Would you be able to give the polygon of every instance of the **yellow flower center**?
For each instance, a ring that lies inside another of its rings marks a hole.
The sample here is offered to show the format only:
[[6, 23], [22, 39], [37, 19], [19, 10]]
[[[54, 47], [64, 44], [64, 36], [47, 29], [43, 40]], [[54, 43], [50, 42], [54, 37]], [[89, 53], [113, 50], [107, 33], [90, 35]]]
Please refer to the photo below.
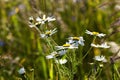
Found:
[[81, 38], [77, 37], [73, 37], [73, 40], [79, 40]]
[[71, 45], [69, 44], [64, 44], [63, 47], [69, 47]]
[[51, 34], [51, 31], [47, 31], [45, 34], [47, 35]]
[[92, 32], [94, 36], [95, 35], [98, 35], [100, 33], [96, 32]]

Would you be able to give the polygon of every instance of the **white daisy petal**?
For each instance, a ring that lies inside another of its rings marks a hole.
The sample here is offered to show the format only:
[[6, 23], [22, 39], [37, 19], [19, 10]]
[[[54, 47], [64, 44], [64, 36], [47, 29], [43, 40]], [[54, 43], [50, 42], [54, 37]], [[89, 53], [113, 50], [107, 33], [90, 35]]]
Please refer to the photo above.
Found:
[[55, 57], [52, 55], [48, 55], [47, 54], [46, 59], [51, 59]]
[[64, 64], [68, 61], [65, 59], [59, 59], [61, 60], [56, 60], [56, 63], [63, 64]]
[[23, 67], [19, 69], [18, 73], [21, 74], [25, 74], [26, 71], [25, 71], [24, 67]]
[[100, 55], [99, 56], [95, 56], [94, 59], [97, 61], [107, 62], [106, 58], [104, 57], [106, 56]]
[[111, 47], [106, 44], [108, 43], [102, 43], [101, 45], [97, 44], [93, 44], [92, 42], [91, 46], [93, 47], [100, 48], [109, 48]]

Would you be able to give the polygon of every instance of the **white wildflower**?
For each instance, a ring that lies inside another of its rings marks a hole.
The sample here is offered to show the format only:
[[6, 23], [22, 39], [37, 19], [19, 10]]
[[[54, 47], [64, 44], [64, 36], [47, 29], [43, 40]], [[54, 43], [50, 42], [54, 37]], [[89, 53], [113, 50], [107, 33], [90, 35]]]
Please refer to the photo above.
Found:
[[106, 44], [108, 43], [102, 43], [101, 45], [97, 44], [93, 44], [92, 42], [91, 46], [93, 47], [100, 48], [109, 48], [111, 47]]
[[49, 37], [58, 31], [57, 30], [56, 28], [52, 30], [47, 30], [44, 34], [40, 34], [41, 38], [45, 38]]
[[51, 55], [48, 55], [47, 54], [46, 59], [50, 59], [55, 58], [55, 57], [64, 55], [67, 51], [68, 50], [62, 49], [60, 50], [55, 51], [53, 52], [49, 54]]
[[56, 19], [52, 17], [46, 17], [46, 15], [43, 15], [43, 18], [38, 17], [37, 16], [36, 21], [42, 24], [45, 24], [45, 22], [49, 22], [57, 20]]
[[59, 60], [55, 60], [55, 62], [60, 64], [64, 64], [68, 61], [65, 59], [61, 59]]
[[104, 57], [106, 56], [100, 55], [97, 56], [96, 57], [95, 55], [94, 60], [98, 61], [107, 62], [106, 58]]
[[68, 40], [69, 38], [69, 42], [67, 42], [76, 47], [78, 47], [79, 44], [83, 46], [84, 46], [84, 41], [83, 37], [69, 37]]
[[60, 56], [64, 55], [67, 51], [66, 49], [59, 49], [61, 50], [57, 50], [57, 52]]
[[93, 32], [86, 30], [86, 32], [84, 33], [91, 35], [97, 36], [100, 37], [100, 38], [105, 36], [106, 34], [101, 33], [97, 32]]
[[54, 52], [53, 52], [49, 55], [46, 56], [46, 59], [50, 59], [54, 58], [57, 53], [55, 50]]
[[25, 74], [26, 71], [25, 71], [24, 67], [23, 67], [19, 69], [18, 73], [21, 74]]
[[58, 50], [61, 49], [74, 49], [79, 48], [68, 43], [67, 43], [61, 46], [55, 46]]

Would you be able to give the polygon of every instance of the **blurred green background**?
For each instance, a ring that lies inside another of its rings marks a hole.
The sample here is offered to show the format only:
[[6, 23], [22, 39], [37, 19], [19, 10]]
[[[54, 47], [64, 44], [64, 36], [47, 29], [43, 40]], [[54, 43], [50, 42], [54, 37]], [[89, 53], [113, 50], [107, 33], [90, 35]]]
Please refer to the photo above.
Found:
[[[83, 54], [87, 51], [90, 46], [88, 46], [91, 42], [92, 41], [92, 37], [90, 36], [86, 36], [84, 33], [86, 29], [90, 30], [91, 31], [96, 31], [107, 34], [107, 37], [102, 41], [113, 41], [120, 44], [120, 40], [119, 25], [120, 24], [119, 20], [120, 12], [119, 14], [120, 8], [120, 4], [119, 0], [0, 0], [0, 51], [0, 80], [14, 80], [18, 78], [16, 77], [19, 77], [18, 71], [20, 67], [24, 66], [29, 73], [30, 69], [34, 69], [35, 76], [35, 80], [48, 80], [50, 76], [49, 75], [50, 63], [45, 59], [44, 55], [45, 53], [49, 54], [50, 52], [49, 48], [47, 47], [46, 46], [46, 42], [43, 40], [39, 38], [39, 34], [37, 34], [37, 31], [31, 28], [29, 28], [29, 24], [28, 24], [30, 15], [31, 16], [35, 17], [44, 15], [45, 14], [48, 16], [53, 16], [57, 19], [56, 20], [55, 22], [51, 23], [51, 28], [57, 27], [58, 31], [55, 35], [51, 36], [58, 45], [61, 45], [65, 43], [68, 37], [73, 36], [83, 36], [85, 39], [85, 45], [86, 45], [83, 49]], [[109, 68], [104, 74], [105, 74], [101, 80], [111, 80], [109, 72]], [[105, 50], [100, 51], [109, 58], [112, 54], [109, 50]], [[83, 69], [86, 74], [89, 69], [86, 65]], [[84, 60], [86, 63], [90, 61], [90, 57], [88, 57]], [[90, 55], [92, 58], [93, 54], [94, 50], [93, 50]]]

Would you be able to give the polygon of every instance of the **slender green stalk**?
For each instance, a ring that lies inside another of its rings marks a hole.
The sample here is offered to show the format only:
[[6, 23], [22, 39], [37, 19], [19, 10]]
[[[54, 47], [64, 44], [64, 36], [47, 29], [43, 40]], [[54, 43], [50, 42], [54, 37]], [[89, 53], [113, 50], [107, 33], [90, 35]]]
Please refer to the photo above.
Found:
[[120, 75], [117, 69], [116, 65], [114, 65], [114, 67], [119, 79], [120, 79]]
[[112, 63], [112, 80], [115, 80], [114, 71], [115, 73], [114, 67], [114, 63]]
[[61, 75], [59, 65], [60, 67], [60, 65], [56, 63], [55, 67], [56, 65], [56, 71], [57, 69], [56, 75], [58, 80], [61, 80]]
[[87, 56], [90, 51], [91, 51], [92, 47], [90, 47], [86, 54], [83, 56], [82, 60]]
[[[91, 46], [87, 52], [83, 57], [82, 59], [84, 59], [89, 53], [93, 47]], [[96, 36], [94, 36], [92, 43], [94, 43], [95, 42]]]
[[49, 71], [50, 80], [53, 80], [53, 75], [54, 77], [53, 72], [53, 63], [51, 61], [50, 67], [50, 71], [49, 69], [50, 73]]
[[98, 73], [96, 77], [96, 79], [99, 77], [102, 71], [102, 70], [99, 66], [98, 70], [97, 74]]
[[30, 72], [31, 72], [30, 76], [30, 80], [34, 80], [34, 69], [31, 69]]

